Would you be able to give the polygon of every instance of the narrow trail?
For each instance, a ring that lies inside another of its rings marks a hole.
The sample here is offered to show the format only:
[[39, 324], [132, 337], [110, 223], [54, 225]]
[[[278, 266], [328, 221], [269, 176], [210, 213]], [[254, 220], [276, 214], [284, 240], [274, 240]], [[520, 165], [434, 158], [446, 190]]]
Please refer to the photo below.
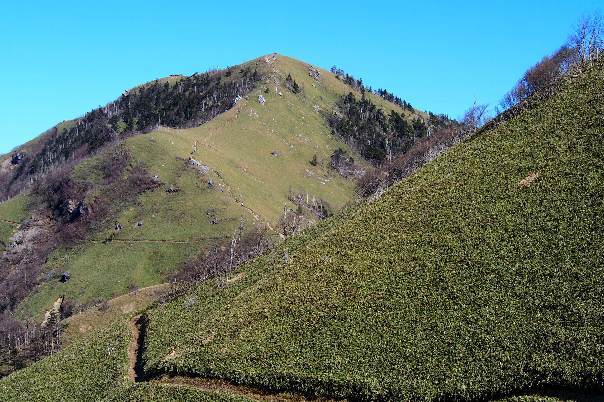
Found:
[[177, 376], [173, 377], [162, 377], [151, 381], [165, 385], [179, 387], [193, 387], [205, 391], [219, 393], [225, 393], [244, 397], [254, 401], [287, 402], [300, 401], [332, 401], [325, 399], [308, 399], [302, 395], [291, 393], [271, 393], [257, 388], [239, 385], [220, 379], [199, 378], [182, 376]]
[[139, 382], [143, 377], [141, 372], [142, 366], [141, 361], [142, 353], [141, 346], [143, 341], [140, 328], [142, 324], [142, 315], [134, 316], [128, 323], [128, 326], [131, 332], [131, 341], [128, 347], [128, 359], [129, 363], [128, 370], [128, 379], [134, 382]]
[[207, 378], [194, 375], [181, 374], [176, 376], [166, 375], [147, 375], [144, 370], [144, 361], [143, 357], [147, 320], [145, 314], [136, 316], [129, 320], [128, 324], [131, 334], [131, 338], [128, 348], [128, 379], [133, 382], [147, 382], [176, 387], [190, 387], [213, 393], [222, 393], [239, 396], [255, 401], [286, 402], [299, 402], [306, 401], [329, 402], [336, 401], [335, 399], [319, 398], [309, 398], [299, 393], [291, 391], [277, 392], [258, 387], [241, 385], [224, 379], [214, 378]]
[[169, 244], [190, 244], [196, 241], [182, 240], [174, 240], [152, 239], [106, 239], [104, 240], [91, 240], [90, 242], [98, 244], [100, 243], [105, 244], [116, 242], [119, 243], [136, 243]]
[[15, 221], [9, 220], [2, 218], [0, 218], [0, 222], [4, 222], [5, 223], [16, 227], [20, 226], [20, 223]]
[[183, 240], [161, 239], [135, 239], [113, 238], [109, 238], [101, 240], [98, 239], [90, 240], [90, 242], [98, 244], [106, 244], [114, 242], [123, 243], [140, 243], [163, 244], [190, 244], [197, 243], [210, 240], [219, 240], [230, 239], [230, 236], [214, 236], [216, 237], [192, 238]]

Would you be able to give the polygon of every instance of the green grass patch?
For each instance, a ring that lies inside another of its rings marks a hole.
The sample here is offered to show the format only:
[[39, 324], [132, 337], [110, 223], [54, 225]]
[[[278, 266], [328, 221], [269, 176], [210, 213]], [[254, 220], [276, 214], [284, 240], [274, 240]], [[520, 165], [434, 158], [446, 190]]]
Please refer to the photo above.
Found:
[[[24, 319], [31, 317], [41, 318], [56, 299], [62, 296], [76, 303], [87, 303], [97, 300], [107, 300], [126, 293], [133, 287], [147, 287], [164, 281], [167, 274], [180, 264], [186, 256], [195, 253], [198, 247], [194, 244], [166, 244], [162, 243], [152, 244], [142, 243], [115, 242], [107, 244], [97, 243], [84, 245], [67, 250], [57, 250], [51, 257], [45, 267], [47, 271], [42, 277], [51, 277], [41, 283], [36, 291], [21, 303], [17, 311], [17, 316]], [[57, 276], [64, 271], [70, 272], [72, 278], [66, 283], [60, 283]], [[56, 275], [49, 275], [50, 271]]]
[[20, 223], [29, 216], [28, 210], [29, 196], [27, 195], [20, 195], [0, 204], [0, 250], [3, 250], [3, 245], [8, 245], [10, 239], [17, 229], [19, 223]]

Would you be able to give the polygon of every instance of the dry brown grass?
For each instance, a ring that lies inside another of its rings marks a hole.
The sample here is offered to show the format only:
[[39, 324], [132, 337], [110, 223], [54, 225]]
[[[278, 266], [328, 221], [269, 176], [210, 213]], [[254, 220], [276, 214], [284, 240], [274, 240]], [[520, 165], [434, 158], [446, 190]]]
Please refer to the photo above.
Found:
[[539, 173], [537, 172], [530, 172], [526, 177], [519, 182], [519, 186], [524, 187], [524, 188], [528, 187], [536, 181], [539, 177]]

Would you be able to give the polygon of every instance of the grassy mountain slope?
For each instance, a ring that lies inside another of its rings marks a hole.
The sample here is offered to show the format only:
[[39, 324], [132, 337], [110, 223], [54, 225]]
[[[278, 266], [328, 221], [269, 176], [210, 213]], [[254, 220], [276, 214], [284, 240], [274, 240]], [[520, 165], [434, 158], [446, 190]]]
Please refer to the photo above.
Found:
[[515, 118], [460, 145], [371, 204], [325, 225], [321, 234], [284, 245], [282, 249], [245, 267], [242, 279], [225, 288], [211, 282], [199, 287], [193, 307], [181, 300], [150, 310], [146, 352], [147, 370], [185, 372], [222, 377], [273, 388], [293, 388], [311, 393], [360, 398], [392, 398], [481, 397], [542, 385], [577, 386], [602, 383], [603, 275], [604, 170], [600, 111], [603, 107], [604, 70], [600, 64], [572, 83], [565, 85], [557, 95]]
[[[248, 263], [224, 283], [209, 281], [192, 294], [149, 310], [144, 356], [148, 373], [174, 372], [224, 378], [257, 386], [356, 399], [385, 399], [483, 398], [543, 386], [582, 387], [603, 386], [603, 349], [604, 207], [604, 149], [602, 145], [604, 69], [600, 63], [570, 83], [564, 83], [556, 95], [512, 119], [461, 144], [369, 204], [349, 210], [288, 241], [268, 255]], [[12, 397], [29, 384], [49, 381], [54, 371], [70, 367], [76, 348], [72, 346], [48, 360], [0, 381], [0, 395]], [[59, 396], [73, 387], [103, 396], [111, 392], [104, 386], [71, 380], [50, 390], [33, 389], [27, 397]], [[109, 363], [89, 345], [82, 349], [80, 376]], [[96, 346], [108, 341], [99, 335]]]
[[[323, 199], [336, 211], [353, 198], [353, 183], [329, 168], [329, 157], [337, 147], [345, 149], [362, 165], [362, 158], [330, 133], [322, 111], [331, 111], [337, 99], [352, 90], [332, 74], [322, 70], [318, 80], [310, 76], [307, 64], [282, 56], [254, 60], [245, 65], [262, 72], [265, 79], [233, 108], [200, 126], [187, 129], [160, 128], [156, 131], [128, 138], [123, 144], [131, 153], [135, 162], [142, 163], [152, 175], [157, 175], [165, 185], [160, 189], [144, 194], [133, 204], [121, 209], [115, 219], [125, 227], [112, 242], [102, 242], [114, 233], [113, 221], [94, 233], [91, 238], [74, 247], [57, 249], [50, 257], [45, 270], [57, 272], [69, 271], [72, 279], [64, 284], [49, 280], [19, 306], [19, 317], [40, 316], [61, 294], [78, 303], [86, 303], [98, 298], [107, 299], [127, 292], [131, 287], [146, 287], [160, 282], [186, 259], [218, 238], [231, 236], [242, 219], [248, 228], [253, 224], [267, 224], [274, 227], [285, 205], [293, 206], [287, 199], [290, 192], [303, 193]], [[80, 163], [76, 168], [76, 176], [90, 180], [97, 176], [96, 164], [101, 154]], [[210, 174], [202, 175], [184, 165], [189, 156], [210, 167]], [[372, 100], [386, 110], [395, 110], [413, 117], [411, 113], [371, 93]], [[304, 90], [296, 95], [284, 87], [285, 78], [289, 73]], [[180, 193], [170, 194], [163, 190], [170, 185], [181, 189]], [[308, 162], [317, 154], [318, 165], [314, 167]], [[261, 94], [267, 102], [263, 106], [257, 101]], [[143, 221], [143, 227], [134, 227], [137, 221]], [[215, 185], [208, 189], [209, 180]]]

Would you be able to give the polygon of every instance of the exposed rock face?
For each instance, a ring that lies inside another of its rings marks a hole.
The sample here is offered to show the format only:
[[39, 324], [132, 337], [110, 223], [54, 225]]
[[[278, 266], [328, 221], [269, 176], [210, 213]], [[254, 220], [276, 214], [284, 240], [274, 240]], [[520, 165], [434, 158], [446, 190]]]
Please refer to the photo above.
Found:
[[8, 173], [16, 169], [26, 156], [25, 153], [19, 152], [3, 160], [0, 164], [0, 174]]
[[265, 63], [270, 65], [271, 64], [276, 60], [277, 56], [277, 54], [275, 53], [274, 53], [264, 56], [264, 59]]
[[10, 240], [8, 246], [0, 258], [0, 310], [14, 307], [37, 283], [41, 268], [49, 254], [56, 244], [56, 226], [49, 216], [37, 215], [22, 223], [17, 231]]
[[18, 231], [14, 234], [9, 243], [9, 248], [3, 257], [13, 262], [16, 262], [33, 252], [36, 243], [43, 241], [43, 239], [51, 236], [53, 224], [51, 219], [49, 217], [37, 216], [38, 217], [33, 217], [22, 224]]
[[308, 69], [309, 76], [315, 79], [315, 80], [319, 80], [320, 78], [320, 72], [315, 68], [311, 66], [309, 66]]
[[69, 200], [67, 207], [67, 211], [69, 216], [69, 221], [72, 222], [79, 218], [83, 215], [87, 214], [89, 210], [83, 201]]
[[51, 309], [46, 312], [43, 321], [41, 325], [44, 328], [48, 326], [53, 324], [53, 321], [57, 321], [60, 320], [62, 305], [63, 305], [64, 297], [62, 296], [55, 301]]
[[25, 154], [22, 152], [16, 152], [11, 158], [11, 164], [13, 165], [17, 165], [25, 158]]
[[208, 174], [210, 169], [209, 166], [205, 165], [191, 157], [188, 160], [187, 164], [198, 171], [203, 174]]

